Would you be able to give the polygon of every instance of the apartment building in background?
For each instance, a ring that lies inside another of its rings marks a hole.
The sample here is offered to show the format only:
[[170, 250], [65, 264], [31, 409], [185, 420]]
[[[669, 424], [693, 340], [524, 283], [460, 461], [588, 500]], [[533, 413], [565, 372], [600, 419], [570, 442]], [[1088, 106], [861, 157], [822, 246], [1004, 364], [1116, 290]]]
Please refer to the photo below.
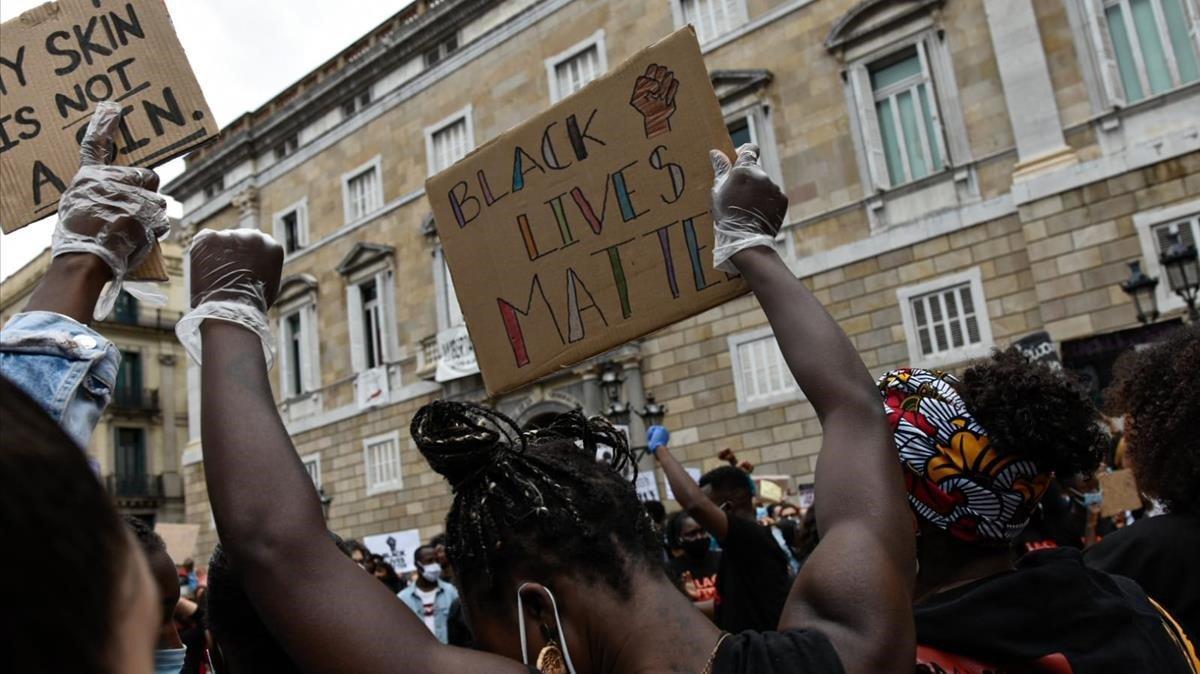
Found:
[[[1200, 235], [1200, 9], [1192, 0], [418, 0], [263, 105], [226, 126], [218, 141], [190, 155], [185, 173], [165, 189], [184, 203], [183, 236], [205, 228], [255, 228], [274, 235], [287, 249], [281, 294], [272, 315], [280, 358], [272, 377], [281, 413], [317, 488], [326, 496], [329, 527], [349, 538], [418, 526], [424, 538], [441, 530], [450, 490], [425, 464], [407, 433], [413, 412], [434, 398], [486, 399], [422, 184], [430, 176], [684, 24], [694, 24], [734, 143], [757, 142], [768, 171], [784, 186], [792, 203], [781, 246], [789, 263], [846, 330], [869, 367], [877, 373], [901, 364], [952, 369], [1033, 333], [1048, 332], [1066, 367], [1104, 386], [1117, 353], [1180, 325], [1184, 305], [1168, 289], [1157, 259], [1173, 235], [1193, 244]], [[765, 473], [810, 483], [821, 438], [818, 420], [787, 371], [755, 299], [745, 296], [491, 402], [521, 423], [532, 425], [575, 407], [595, 415], [609, 406], [601, 373], [619, 373], [619, 401], [641, 410], [649, 394], [668, 406], [674, 449], [689, 467], [710, 469], [727, 447]], [[188, 521], [202, 525], [201, 549], [216, 543], [207, 503], [198, 428], [198, 374], [192, 365], [187, 374], [191, 415], [183, 463]], [[1158, 322], [1142, 326], [1120, 285], [1135, 260], [1161, 282]], [[644, 431], [636, 413], [628, 421], [635, 441]]]
[[[162, 248], [171, 282], [162, 287], [168, 299], [162, 308], [146, 305], [123, 292], [108, 319], [94, 323], [92, 327], [111, 341], [121, 353], [121, 361], [110, 403], [96, 426], [86, 451], [121, 513], [138, 516], [153, 525], [159, 522], [176, 523], [185, 522], [184, 485], [180, 461], [187, 435], [186, 354], [175, 336], [174, 327], [186, 307], [183, 285], [182, 250], [176, 243], [166, 242]], [[21, 311], [51, 262], [51, 250], [47, 249], [0, 284], [0, 325]]]

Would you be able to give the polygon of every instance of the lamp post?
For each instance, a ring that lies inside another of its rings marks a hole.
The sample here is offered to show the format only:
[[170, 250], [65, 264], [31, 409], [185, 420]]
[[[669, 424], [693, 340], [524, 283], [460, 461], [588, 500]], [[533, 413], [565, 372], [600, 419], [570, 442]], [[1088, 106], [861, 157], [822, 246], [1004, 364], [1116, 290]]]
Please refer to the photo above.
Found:
[[1137, 313], [1138, 322], [1147, 325], [1154, 322], [1159, 316], [1156, 291], [1159, 280], [1155, 277], [1148, 277], [1142, 270], [1140, 261], [1129, 262], [1130, 272], [1130, 278], [1120, 284], [1121, 289], [1133, 299]]
[[603, 415], [616, 425], [628, 426], [630, 409], [628, 404], [621, 400], [624, 379], [621, 374], [621, 365], [610, 362], [601, 365], [600, 386], [608, 402]]
[[1200, 290], [1200, 263], [1195, 245], [1184, 243], [1178, 230], [1168, 234], [1166, 247], [1162, 253], [1159, 260], [1166, 275], [1171, 291], [1181, 297], [1187, 305], [1189, 322], [1195, 323], [1200, 319], [1196, 305], [1197, 295]]
[[323, 487], [318, 489], [318, 494], [324, 519], [328, 522], [330, 509], [333, 498], [326, 493]]

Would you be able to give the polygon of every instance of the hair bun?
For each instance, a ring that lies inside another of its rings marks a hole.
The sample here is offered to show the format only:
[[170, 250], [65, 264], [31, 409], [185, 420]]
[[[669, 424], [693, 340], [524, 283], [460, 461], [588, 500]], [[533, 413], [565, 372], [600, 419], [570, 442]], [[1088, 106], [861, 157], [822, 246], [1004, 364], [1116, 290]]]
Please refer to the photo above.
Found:
[[515, 424], [504, 415], [482, 406], [466, 403], [446, 401], [435, 401], [422, 407], [413, 418], [410, 429], [411, 435], [417, 447], [432, 469], [447, 479], [454, 488], [477, 475], [523, 441]]

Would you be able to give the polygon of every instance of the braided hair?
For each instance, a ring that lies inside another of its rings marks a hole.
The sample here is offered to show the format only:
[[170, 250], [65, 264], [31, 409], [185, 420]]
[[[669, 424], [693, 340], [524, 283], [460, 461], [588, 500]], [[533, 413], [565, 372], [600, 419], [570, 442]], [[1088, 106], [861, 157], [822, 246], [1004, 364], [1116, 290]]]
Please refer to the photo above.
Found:
[[[637, 467], [623, 433], [601, 418], [587, 418], [577, 411], [563, 414], [547, 427], [522, 432], [516, 423], [498, 411], [471, 403], [438, 401], [419, 409], [411, 424], [411, 436], [430, 466], [449, 481], [454, 497], [446, 522], [446, 550], [463, 591], [494, 606], [504, 605], [505, 591], [504, 579], [520, 573], [545, 578], [568, 571], [591, 582], [604, 582], [625, 600], [631, 595], [629, 569], [639, 564], [655, 570], [659, 547], [654, 525], [637, 498], [633, 484]], [[602, 447], [612, 450], [609, 463], [597, 463], [597, 450]], [[632, 469], [633, 480], [622, 476]]]

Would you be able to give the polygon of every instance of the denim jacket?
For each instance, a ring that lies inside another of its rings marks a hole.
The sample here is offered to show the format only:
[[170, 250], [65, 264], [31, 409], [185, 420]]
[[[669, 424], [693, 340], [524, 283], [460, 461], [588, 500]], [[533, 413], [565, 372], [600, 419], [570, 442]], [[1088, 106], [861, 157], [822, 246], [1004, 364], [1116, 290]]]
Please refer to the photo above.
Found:
[[120, 353], [111, 343], [96, 332], [68, 317], [52, 312], [35, 311], [15, 315], [0, 331], [0, 373], [38, 402], [81, 448], [86, 447], [93, 430], [112, 395], [120, 362]]
[[[437, 592], [434, 600], [435, 620], [436, 627], [435, 635], [440, 642], [446, 645], [449, 641], [448, 620], [451, 606], [458, 597], [457, 589], [450, 583], [439, 580]], [[418, 617], [423, 619], [424, 608], [420, 597], [416, 595], [416, 583], [414, 582], [397, 594], [398, 598], [406, 604]]]

